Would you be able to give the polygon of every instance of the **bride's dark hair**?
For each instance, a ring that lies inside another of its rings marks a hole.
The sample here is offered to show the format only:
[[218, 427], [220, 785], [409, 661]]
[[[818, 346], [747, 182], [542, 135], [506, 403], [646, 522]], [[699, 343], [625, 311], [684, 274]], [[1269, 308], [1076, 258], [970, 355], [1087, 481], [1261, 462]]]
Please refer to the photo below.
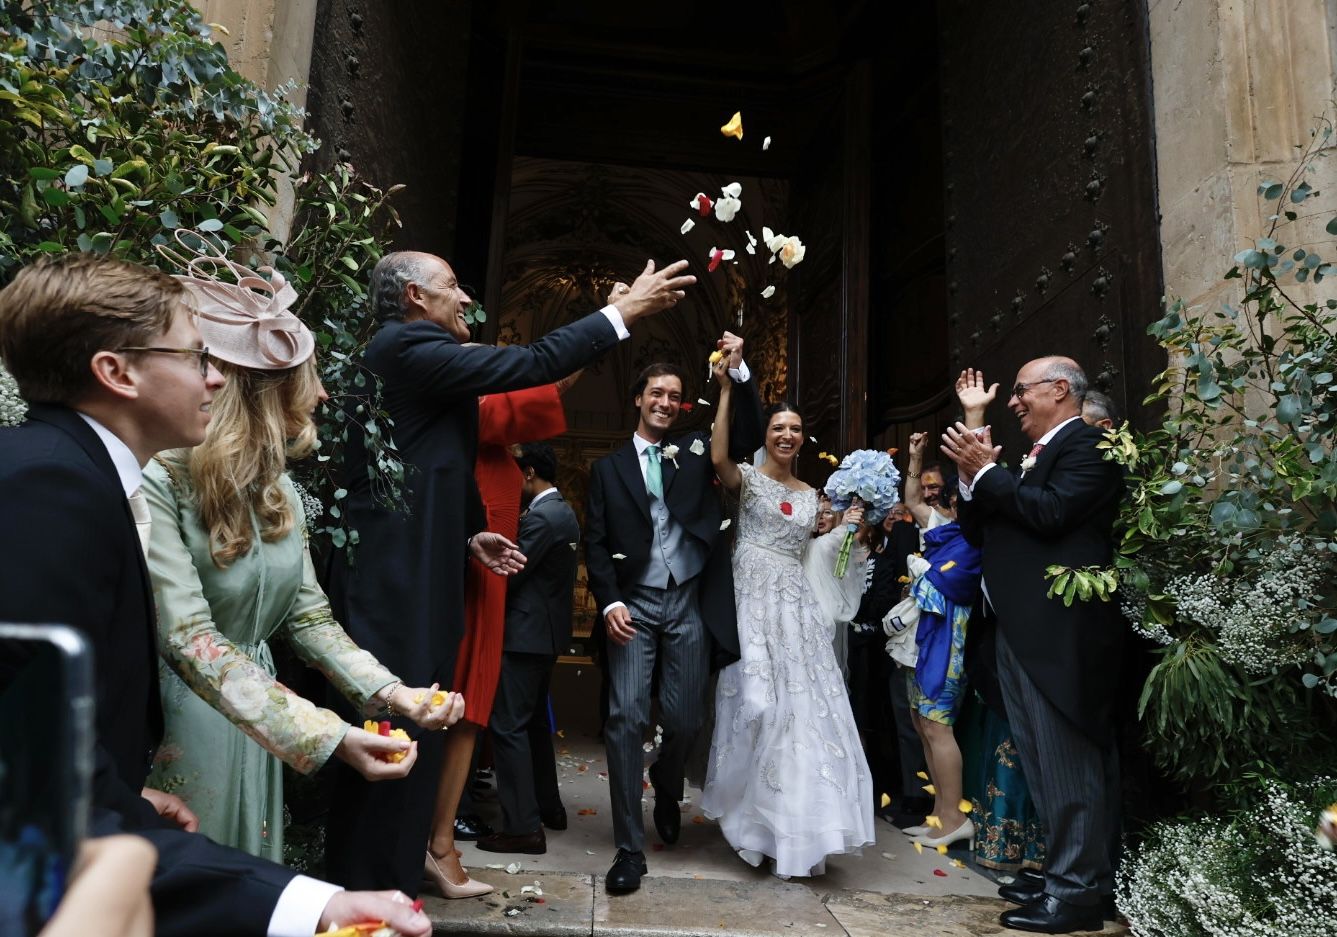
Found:
[[763, 413], [763, 424], [769, 424], [770, 420], [775, 414], [785, 412], [791, 412], [798, 416], [801, 422], [807, 423], [801, 411], [792, 403], [788, 401], [782, 400], [773, 403], [767, 406]]

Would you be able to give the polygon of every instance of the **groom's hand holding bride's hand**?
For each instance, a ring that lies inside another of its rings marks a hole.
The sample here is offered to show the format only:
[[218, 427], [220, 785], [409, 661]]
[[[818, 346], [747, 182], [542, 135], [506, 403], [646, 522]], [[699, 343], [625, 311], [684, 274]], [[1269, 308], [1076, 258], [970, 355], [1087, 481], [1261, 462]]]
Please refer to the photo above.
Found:
[[629, 611], [624, 605], [619, 605], [609, 609], [605, 616], [605, 621], [608, 637], [619, 645], [626, 645], [636, 636], [636, 630]]

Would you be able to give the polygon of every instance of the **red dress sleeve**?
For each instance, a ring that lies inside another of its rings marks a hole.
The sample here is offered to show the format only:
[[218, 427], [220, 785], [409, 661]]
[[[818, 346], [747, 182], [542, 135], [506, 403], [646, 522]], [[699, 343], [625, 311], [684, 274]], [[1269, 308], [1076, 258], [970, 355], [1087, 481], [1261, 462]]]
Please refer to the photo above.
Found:
[[566, 428], [565, 416], [555, 384], [541, 386], [482, 397], [479, 403], [479, 446], [495, 445], [502, 446], [547, 439], [565, 432]]

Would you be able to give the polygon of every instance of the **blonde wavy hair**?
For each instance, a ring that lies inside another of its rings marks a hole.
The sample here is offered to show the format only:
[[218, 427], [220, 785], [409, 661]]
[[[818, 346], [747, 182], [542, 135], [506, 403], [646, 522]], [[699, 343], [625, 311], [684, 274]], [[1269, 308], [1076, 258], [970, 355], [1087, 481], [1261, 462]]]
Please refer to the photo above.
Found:
[[229, 380], [214, 396], [210, 423], [204, 442], [173, 460], [184, 462], [191, 478], [200, 519], [209, 533], [212, 559], [220, 569], [251, 550], [253, 537], [251, 509], [258, 518], [261, 540], [273, 543], [290, 533], [295, 521], [294, 511], [280, 483], [288, 459], [300, 459], [315, 449], [317, 432], [310, 415], [319, 399], [320, 386], [314, 355], [298, 366], [280, 371], [264, 371], [215, 362]]

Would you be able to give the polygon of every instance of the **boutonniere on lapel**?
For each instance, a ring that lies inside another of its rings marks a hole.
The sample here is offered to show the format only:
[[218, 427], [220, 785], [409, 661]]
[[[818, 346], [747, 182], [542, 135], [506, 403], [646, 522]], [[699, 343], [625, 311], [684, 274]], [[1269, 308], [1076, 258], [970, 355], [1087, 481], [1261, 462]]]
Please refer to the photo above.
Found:
[[705, 452], [705, 448], [704, 444], [700, 438], [695, 438], [688, 450], [693, 454], [699, 456]]
[[791, 503], [787, 501], [783, 501], [779, 503], [779, 508], [782, 514], [786, 516], [792, 516], [793, 512], [793, 507]]
[[1035, 467], [1037, 459], [1036, 455], [1027, 455], [1020, 461], [1020, 466], [1023, 473], [1031, 471]]
[[675, 444], [671, 444], [664, 447], [661, 451], [661, 456], [673, 462], [675, 469], [679, 468], [676, 458], [679, 452], [679, 447]]

